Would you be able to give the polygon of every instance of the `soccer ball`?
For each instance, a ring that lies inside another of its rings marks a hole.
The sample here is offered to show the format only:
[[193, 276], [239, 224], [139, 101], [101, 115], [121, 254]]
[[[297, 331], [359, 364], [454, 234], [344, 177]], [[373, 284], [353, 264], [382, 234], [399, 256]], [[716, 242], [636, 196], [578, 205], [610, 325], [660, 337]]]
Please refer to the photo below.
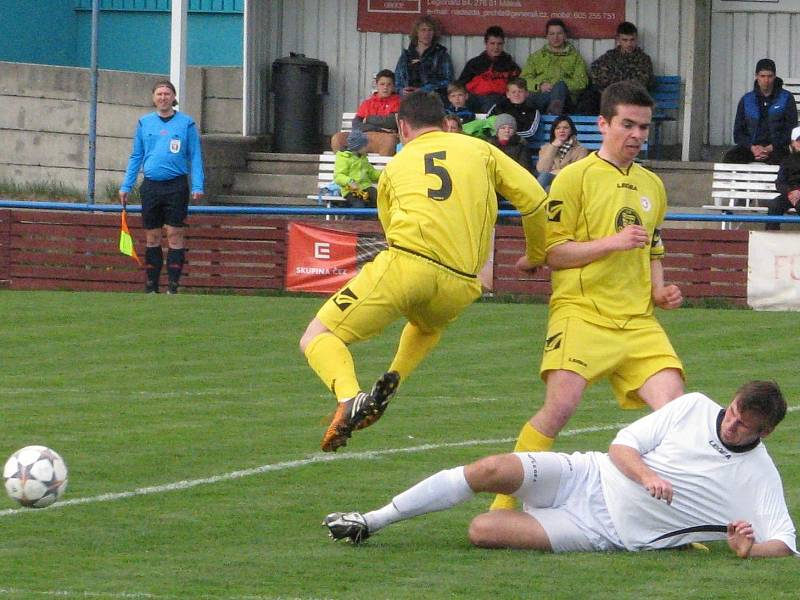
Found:
[[60, 455], [51, 449], [43, 446], [34, 445], [22, 448], [13, 454], [6, 462], [3, 473], [6, 491], [10, 497], [26, 507], [37, 508], [44, 508], [54, 503], [65, 491], [67, 484], [67, 467]]

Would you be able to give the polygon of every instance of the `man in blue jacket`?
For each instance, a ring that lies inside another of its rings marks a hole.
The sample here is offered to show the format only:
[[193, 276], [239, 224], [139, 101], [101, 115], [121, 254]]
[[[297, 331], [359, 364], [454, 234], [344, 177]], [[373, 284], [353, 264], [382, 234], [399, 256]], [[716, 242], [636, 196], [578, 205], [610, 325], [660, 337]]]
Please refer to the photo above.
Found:
[[723, 163], [747, 163], [755, 161], [776, 165], [789, 153], [790, 133], [797, 124], [798, 120], [796, 105], [793, 94], [783, 89], [783, 80], [776, 76], [775, 61], [764, 57], [756, 65], [756, 77], [752, 91], [745, 94], [738, 103], [734, 127], [734, 139], [736, 146], [724, 154]]

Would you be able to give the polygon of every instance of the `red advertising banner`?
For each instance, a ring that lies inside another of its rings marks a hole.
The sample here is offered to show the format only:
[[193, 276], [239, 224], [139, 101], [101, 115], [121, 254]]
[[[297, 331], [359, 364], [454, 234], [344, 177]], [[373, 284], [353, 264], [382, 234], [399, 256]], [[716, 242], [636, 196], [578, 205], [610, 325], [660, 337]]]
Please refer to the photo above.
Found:
[[566, 23], [572, 38], [613, 38], [618, 24], [625, 20], [625, 0], [359, 0], [357, 27], [359, 31], [395, 33], [409, 33], [413, 22], [422, 15], [430, 15], [439, 21], [447, 35], [483, 35], [488, 26], [500, 25], [509, 37], [544, 37], [545, 22], [551, 18], [561, 18]]
[[329, 293], [335, 292], [355, 275], [363, 264], [370, 261], [387, 246], [382, 234], [347, 232], [299, 224], [289, 223], [287, 265], [285, 286], [287, 290]]

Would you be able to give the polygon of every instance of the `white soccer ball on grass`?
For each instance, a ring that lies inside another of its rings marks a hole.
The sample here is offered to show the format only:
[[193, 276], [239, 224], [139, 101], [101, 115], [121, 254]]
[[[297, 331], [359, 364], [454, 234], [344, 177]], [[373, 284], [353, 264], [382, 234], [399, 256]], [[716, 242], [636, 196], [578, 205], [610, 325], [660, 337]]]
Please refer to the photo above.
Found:
[[52, 504], [61, 497], [67, 486], [68, 473], [66, 464], [58, 453], [47, 447], [38, 445], [31, 445], [23, 448], [14, 453], [5, 464], [3, 473], [6, 491], [10, 497], [26, 507], [37, 508], [43, 508]]

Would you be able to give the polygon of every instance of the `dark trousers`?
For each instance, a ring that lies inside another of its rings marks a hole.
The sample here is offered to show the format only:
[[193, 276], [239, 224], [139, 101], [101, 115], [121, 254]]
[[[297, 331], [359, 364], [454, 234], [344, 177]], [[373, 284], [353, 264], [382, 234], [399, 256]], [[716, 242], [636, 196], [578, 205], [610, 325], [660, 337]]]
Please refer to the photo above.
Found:
[[[782, 194], [777, 197], [768, 201], [768, 216], [781, 216], [794, 207], [789, 201], [787, 195]], [[780, 223], [776, 223], [766, 223], [765, 228], [767, 230], [780, 230]]]
[[722, 160], [723, 163], [744, 164], [755, 162], [761, 162], [772, 165], [779, 165], [782, 159], [789, 155], [788, 147], [775, 147], [769, 158], [765, 161], [756, 161], [755, 157], [750, 149], [742, 146], [737, 145], [726, 152]]

